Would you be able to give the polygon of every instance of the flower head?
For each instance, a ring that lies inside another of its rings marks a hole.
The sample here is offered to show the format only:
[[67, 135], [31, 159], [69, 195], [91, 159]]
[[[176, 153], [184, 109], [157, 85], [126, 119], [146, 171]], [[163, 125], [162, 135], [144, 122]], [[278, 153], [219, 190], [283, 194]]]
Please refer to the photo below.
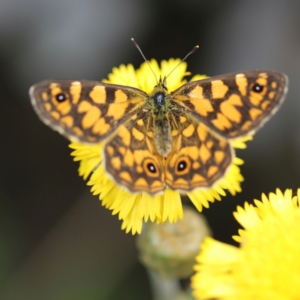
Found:
[[270, 193], [268, 198], [264, 193], [261, 201], [255, 199], [255, 206], [245, 203], [244, 208], [238, 207], [234, 215], [238, 222], [244, 227], [234, 239], [240, 243], [240, 249], [217, 241], [208, 237], [201, 246], [201, 251], [197, 258], [196, 273], [192, 279], [192, 286], [194, 290], [194, 294], [197, 299], [262, 299], [266, 300], [281, 299], [298, 299], [300, 295], [300, 261], [299, 257], [300, 247], [299, 241], [300, 237], [300, 210], [299, 206], [300, 194], [299, 188], [296, 196], [292, 196], [292, 190], [286, 190], [283, 194], [278, 188], [275, 193]]
[[[123, 220], [122, 228], [133, 233], [140, 233], [142, 229], [142, 222], [150, 220], [159, 223], [167, 221], [174, 222], [178, 219], [183, 219], [183, 214], [180, 193], [171, 189], [167, 188], [163, 194], [151, 195], [145, 192], [132, 194], [124, 188], [118, 185], [108, 176], [104, 170], [102, 154], [103, 144], [91, 146], [84, 145], [76, 143], [71, 143], [70, 147], [75, 150], [71, 153], [76, 161], [80, 161], [79, 173], [85, 179], [89, 177], [88, 185], [92, 186], [92, 191], [94, 195], [99, 194], [99, 197], [105, 207], [111, 210], [113, 214], [119, 214], [119, 219]], [[156, 74], [162, 78], [167, 75], [167, 85], [170, 92], [186, 83], [185, 76], [190, 74], [186, 71], [187, 65], [185, 61], [180, 64], [180, 59], [171, 59], [167, 61], [162, 61], [160, 66], [155, 60], [150, 60], [150, 69], [146, 62], [142, 64], [136, 71], [132, 65], [122, 65], [118, 68], [113, 68], [112, 73], [108, 75], [108, 80], [102, 80], [107, 83], [126, 85], [140, 89], [150, 94], [157, 81], [151, 70]], [[240, 159], [235, 157], [227, 170], [226, 175], [209, 188], [198, 189], [186, 194], [200, 212], [203, 206], [208, 207], [210, 202], [217, 200], [221, 200], [221, 196], [225, 196], [227, 190], [233, 195], [241, 190], [240, 184], [243, 180], [239, 167], [244, 162]], [[232, 146], [238, 148], [245, 148], [245, 141], [251, 139], [251, 136], [238, 141], [232, 142]], [[192, 78], [192, 81], [207, 78], [203, 75], [197, 75]], [[175, 72], [171, 71], [176, 67]]]

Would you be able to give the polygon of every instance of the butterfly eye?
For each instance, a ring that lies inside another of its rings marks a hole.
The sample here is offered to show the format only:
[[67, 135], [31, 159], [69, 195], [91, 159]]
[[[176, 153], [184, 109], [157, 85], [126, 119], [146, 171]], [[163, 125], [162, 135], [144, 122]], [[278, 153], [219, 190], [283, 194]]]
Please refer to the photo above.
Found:
[[67, 95], [66, 97], [65, 93], [60, 93], [55, 96], [55, 97], [58, 102], [62, 102], [66, 100], [67, 100]]
[[256, 83], [252, 88], [252, 91], [258, 93], [262, 92], [264, 87], [261, 85]]

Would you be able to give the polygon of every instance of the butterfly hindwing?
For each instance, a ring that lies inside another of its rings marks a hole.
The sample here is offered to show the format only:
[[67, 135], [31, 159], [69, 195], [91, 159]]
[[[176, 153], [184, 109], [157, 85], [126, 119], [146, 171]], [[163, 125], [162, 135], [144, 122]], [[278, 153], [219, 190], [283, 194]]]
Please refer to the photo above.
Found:
[[105, 167], [108, 174], [119, 184], [125, 187], [132, 192], [147, 192], [150, 194], [154, 194], [158, 192], [162, 192], [165, 188], [164, 175], [164, 168], [163, 157], [159, 155], [154, 144], [153, 123], [152, 117], [147, 112], [139, 111], [137, 114], [133, 115], [131, 119], [119, 126], [112, 138], [108, 140], [104, 147]]
[[187, 192], [197, 188], [209, 187], [224, 175], [232, 160], [233, 154], [233, 150], [228, 142], [224, 139], [212, 134], [205, 125], [188, 115], [180, 114], [180, 116], [173, 116], [172, 120], [176, 120], [176, 122], [171, 122], [173, 138], [172, 141], [172, 150], [166, 161], [166, 183], [173, 189]]

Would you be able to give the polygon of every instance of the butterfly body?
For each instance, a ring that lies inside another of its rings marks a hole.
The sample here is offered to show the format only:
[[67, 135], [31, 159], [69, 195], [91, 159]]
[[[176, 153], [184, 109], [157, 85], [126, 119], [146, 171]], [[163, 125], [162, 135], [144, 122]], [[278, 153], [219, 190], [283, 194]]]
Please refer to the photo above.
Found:
[[133, 193], [146, 192], [153, 195], [162, 192], [167, 188], [186, 193], [198, 188], [206, 188], [211, 186], [224, 176], [234, 157], [234, 151], [230, 143], [231, 140], [255, 133], [277, 110], [283, 101], [287, 91], [287, 76], [277, 72], [260, 70], [228, 74], [187, 83], [171, 93], [167, 92], [165, 80], [159, 82], [150, 95], [136, 88], [93, 81], [78, 81], [54, 80], [41, 82], [31, 87], [30, 94], [33, 107], [43, 122], [72, 141], [89, 144], [103, 143], [103, 162], [106, 172], [113, 181]]
[[149, 131], [153, 132], [156, 149], [161, 156], [166, 157], [170, 153], [171, 147], [171, 132], [169, 118], [170, 109], [170, 105], [171, 99], [167, 92], [166, 83], [165, 85], [165, 78], [164, 81], [160, 80], [158, 84], [154, 88], [151, 94], [146, 98], [144, 103], [143, 110], [148, 112], [151, 116], [152, 122], [148, 126]]

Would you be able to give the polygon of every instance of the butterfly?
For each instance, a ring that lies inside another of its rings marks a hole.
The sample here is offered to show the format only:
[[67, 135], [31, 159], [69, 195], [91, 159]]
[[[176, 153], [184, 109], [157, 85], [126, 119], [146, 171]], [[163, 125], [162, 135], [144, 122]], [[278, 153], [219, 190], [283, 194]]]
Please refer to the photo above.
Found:
[[33, 107], [39, 117], [44, 123], [70, 140], [85, 144], [103, 144], [103, 164], [107, 174], [115, 183], [133, 193], [145, 192], [154, 195], [168, 188], [184, 193], [200, 188], [207, 188], [223, 177], [231, 163], [235, 154], [230, 141], [255, 133], [278, 109], [284, 100], [288, 86], [288, 79], [284, 74], [273, 71], [258, 70], [233, 73], [186, 83], [174, 91], [168, 92], [166, 79], [160, 79], [150, 94], [133, 87], [82, 80], [48, 80], [32, 85], [29, 93]]

